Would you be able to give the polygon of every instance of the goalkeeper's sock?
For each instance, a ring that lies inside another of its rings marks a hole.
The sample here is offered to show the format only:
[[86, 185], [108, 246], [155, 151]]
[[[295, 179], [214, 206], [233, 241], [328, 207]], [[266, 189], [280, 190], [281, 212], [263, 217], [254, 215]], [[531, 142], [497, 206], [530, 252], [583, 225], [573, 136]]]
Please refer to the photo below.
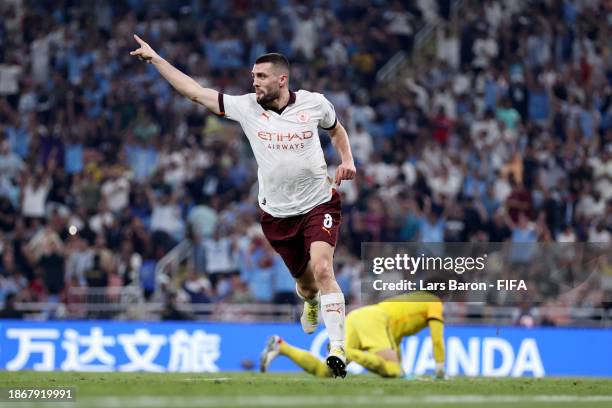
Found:
[[333, 292], [335, 293], [322, 294], [320, 297], [322, 317], [329, 335], [330, 349], [340, 348], [344, 351], [345, 327], [345, 300], [343, 294], [340, 292]]
[[356, 362], [370, 371], [384, 377], [398, 377], [402, 376], [402, 370], [399, 363], [386, 360], [382, 357], [373, 353], [366, 352], [356, 349], [347, 349], [346, 353], [348, 360]]
[[280, 354], [286, 356], [307, 372], [318, 377], [329, 377], [330, 373], [326, 365], [313, 355], [307, 351], [290, 345], [283, 341], [280, 344]]

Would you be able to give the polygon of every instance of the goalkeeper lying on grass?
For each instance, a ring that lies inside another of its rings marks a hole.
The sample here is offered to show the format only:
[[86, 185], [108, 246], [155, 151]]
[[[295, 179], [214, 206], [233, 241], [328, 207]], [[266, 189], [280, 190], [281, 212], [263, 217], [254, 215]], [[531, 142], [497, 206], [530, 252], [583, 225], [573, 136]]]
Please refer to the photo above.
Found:
[[[370, 371], [384, 377], [401, 377], [403, 373], [401, 367], [400, 343], [403, 337], [413, 335], [429, 326], [432, 339], [434, 358], [436, 362], [436, 377], [444, 379], [444, 364], [445, 358], [442, 315], [443, 307], [440, 298], [430, 292], [416, 292], [394, 297], [374, 305], [362, 307], [349, 313], [346, 318], [346, 352], [347, 360], [356, 362]], [[290, 345], [278, 336], [274, 335], [269, 340], [261, 356], [260, 371], [265, 372], [273, 360], [279, 355], [285, 355], [308, 373], [321, 377], [329, 377], [331, 374], [326, 364], [307, 351]]]

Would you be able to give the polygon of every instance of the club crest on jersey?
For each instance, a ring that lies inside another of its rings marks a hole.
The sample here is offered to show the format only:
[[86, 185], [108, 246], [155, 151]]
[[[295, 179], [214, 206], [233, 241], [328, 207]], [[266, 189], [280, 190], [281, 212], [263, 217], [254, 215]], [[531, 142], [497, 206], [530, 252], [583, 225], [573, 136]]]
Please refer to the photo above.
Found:
[[308, 113], [304, 111], [301, 111], [297, 113], [297, 119], [299, 123], [306, 123], [309, 121], [310, 117]]

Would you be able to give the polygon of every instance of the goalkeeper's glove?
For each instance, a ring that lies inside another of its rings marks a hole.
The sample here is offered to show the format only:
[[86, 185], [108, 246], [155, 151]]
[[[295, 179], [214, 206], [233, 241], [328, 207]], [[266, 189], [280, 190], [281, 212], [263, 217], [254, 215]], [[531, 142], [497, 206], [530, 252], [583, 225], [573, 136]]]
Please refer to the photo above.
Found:
[[441, 363], [436, 363], [435, 374], [435, 378], [438, 379], [444, 379], [446, 378], [444, 364], [443, 362]]

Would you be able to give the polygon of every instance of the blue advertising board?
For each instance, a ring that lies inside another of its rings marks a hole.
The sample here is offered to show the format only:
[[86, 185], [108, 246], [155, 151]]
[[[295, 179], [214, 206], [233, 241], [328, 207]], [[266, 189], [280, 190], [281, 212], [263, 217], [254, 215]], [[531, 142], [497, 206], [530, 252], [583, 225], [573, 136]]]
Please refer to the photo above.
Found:
[[[169, 322], [68, 321], [38, 322], [10, 320], [0, 320], [0, 369], [14, 371], [18, 370], [195, 372], [240, 371], [257, 365], [260, 352], [270, 334], [277, 334], [293, 345], [309, 350], [319, 357], [325, 355], [327, 335], [323, 329], [311, 336], [304, 335], [298, 324]], [[445, 331], [446, 351], [446, 368], [449, 375], [485, 376], [589, 376], [612, 377], [612, 329], [484, 327], [448, 326]], [[415, 336], [404, 339], [401, 346], [403, 370], [407, 373], [417, 375], [433, 372], [435, 365], [427, 329]], [[299, 369], [285, 357], [276, 360], [271, 367], [272, 371], [294, 371]], [[352, 373], [361, 373], [364, 369], [352, 363], [349, 368]]]

